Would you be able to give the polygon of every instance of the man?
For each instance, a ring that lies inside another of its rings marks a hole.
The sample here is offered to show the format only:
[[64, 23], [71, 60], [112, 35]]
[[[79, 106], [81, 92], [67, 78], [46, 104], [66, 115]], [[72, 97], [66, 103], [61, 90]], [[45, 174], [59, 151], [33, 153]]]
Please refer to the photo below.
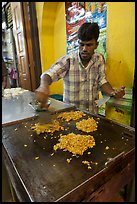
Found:
[[112, 96], [116, 98], [120, 98], [125, 94], [124, 87], [122, 87], [118, 90], [114, 90], [106, 79], [105, 66], [105, 62], [103, 56], [95, 51], [98, 45], [99, 27], [97, 23], [85, 23], [78, 29], [78, 36], [79, 50], [72, 54], [67, 55], [60, 58], [56, 63], [51, 66], [51, 68], [41, 75], [41, 80], [40, 85], [36, 91], [36, 99], [44, 105], [46, 102], [50, 92], [49, 87], [53, 82], [63, 78], [64, 82], [64, 86], [63, 101], [74, 105], [78, 108], [83, 110], [87, 110], [92, 113], [97, 114], [98, 112], [98, 108], [96, 104], [96, 100], [98, 100], [99, 96], [99, 92], [100, 90], [104, 93]]

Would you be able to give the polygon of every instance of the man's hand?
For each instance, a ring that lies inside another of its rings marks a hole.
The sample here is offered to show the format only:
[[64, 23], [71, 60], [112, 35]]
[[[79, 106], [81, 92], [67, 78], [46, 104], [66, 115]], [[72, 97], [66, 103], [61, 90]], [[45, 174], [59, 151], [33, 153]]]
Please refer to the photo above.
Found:
[[36, 100], [42, 104], [46, 104], [49, 96], [49, 85], [45, 85], [47, 86], [40, 86], [35, 90], [35, 94]]
[[50, 91], [49, 87], [52, 82], [52, 80], [50, 76], [46, 74], [44, 74], [41, 78], [40, 85], [35, 91], [35, 96], [37, 101], [41, 103], [41, 107], [46, 107], [47, 105], [48, 99], [50, 92]]
[[115, 98], [122, 98], [125, 94], [125, 88], [123, 85], [121, 88], [117, 89], [113, 89], [109, 82], [108, 82], [104, 84], [103, 84], [101, 88], [101, 91], [107, 95], [111, 96]]
[[113, 91], [112, 96], [115, 98], [122, 98], [125, 94], [125, 87], [123, 85], [122, 87]]

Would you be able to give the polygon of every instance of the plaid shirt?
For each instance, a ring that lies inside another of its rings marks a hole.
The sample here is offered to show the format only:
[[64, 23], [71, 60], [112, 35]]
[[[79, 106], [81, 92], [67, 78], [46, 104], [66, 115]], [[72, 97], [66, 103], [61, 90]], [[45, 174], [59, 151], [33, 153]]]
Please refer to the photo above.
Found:
[[79, 56], [79, 52], [78, 51], [66, 56], [61, 57], [56, 63], [52, 65], [50, 69], [43, 73], [41, 77], [45, 74], [47, 74], [51, 77], [53, 82], [63, 78], [64, 82], [64, 86], [63, 101], [74, 105], [78, 108], [82, 110], [86, 110], [94, 114], [98, 114], [98, 109], [95, 102], [99, 97], [99, 94], [100, 88], [103, 84], [107, 82], [106, 78], [105, 69], [105, 63], [104, 59], [102, 55], [98, 53], [94, 53], [87, 67], [84, 67], [81, 61]]

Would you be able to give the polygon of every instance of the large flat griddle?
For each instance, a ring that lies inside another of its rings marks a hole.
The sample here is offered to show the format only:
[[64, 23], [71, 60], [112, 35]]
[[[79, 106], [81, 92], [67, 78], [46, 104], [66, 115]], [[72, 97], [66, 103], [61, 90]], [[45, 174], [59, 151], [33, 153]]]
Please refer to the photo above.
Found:
[[[65, 127], [65, 130], [56, 132], [52, 135], [47, 133], [38, 135], [31, 128], [31, 126], [38, 122], [43, 123], [49, 123], [56, 118], [59, 113], [46, 112], [41, 114], [32, 120], [24, 121], [14, 125], [3, 127], [2, 133], [3, 137], [3, 149], [10, 162], [11, 162], [16, 172], [17, 181], [24, 190], [26, 194], [26, 200], [36, 202], [69, 201], [81, 201], [88, 191], [90, 185], [90, 192], [91, 192], [97, 189], [99, 185], [102, 185], [105, 180], [120, 168], [122, 169], [126, 164], [125, 159], [129, 160], [133, 159], [134, 155], [135, 140], [134, 135], [135, 133], [134, 128], [124, 126], [102, 117], [90, 114], [86, 112], [86, 116], [82, 117], [84, 118], [92, 117], [98, 121], [98, 127], [96, 131], [91, 133], [91, 134], [95, 139], [96, 146], [85, 151], [83, 155], [79, 157], [75, 157], [69, 152], [65, 152], [61, 150], [54, 152], [53, 147], [57, 142], [60, 134], [67, 134], [71, 132], [82, 134], [86, 134], [81, 131], [77, 130], [75, 126], [76, 121], [70, 121], [70, 124], [64, 121], [60, 123]], [[87, 165], [81, 164], [84, 160], [93, 162], [91, 170], [87, 168]], [[77, 110], [79, 109], [74, 108], [66, 109], [66, 111]], [[67, 158], [72, 158], [71, 162], [67, 163]], [[105, 150], [108, 145], [109, 149]], [[96, 180], [99, 182], [92, 182]], [[46, 139], [44, 138], [46, 134]]]

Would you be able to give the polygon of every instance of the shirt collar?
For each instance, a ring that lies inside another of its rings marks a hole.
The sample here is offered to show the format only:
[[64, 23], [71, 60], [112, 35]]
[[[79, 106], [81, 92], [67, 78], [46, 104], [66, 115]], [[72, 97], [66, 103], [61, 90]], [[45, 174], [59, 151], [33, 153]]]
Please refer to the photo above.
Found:
[[78, 51], [78, 60], [81, 67], [82, 68], [86, 69], [90, 66], [94, 64], [93, 63], [95, 62], [95, 53], [93, 54], [86, 68], [82, 63], [79, 53]]

